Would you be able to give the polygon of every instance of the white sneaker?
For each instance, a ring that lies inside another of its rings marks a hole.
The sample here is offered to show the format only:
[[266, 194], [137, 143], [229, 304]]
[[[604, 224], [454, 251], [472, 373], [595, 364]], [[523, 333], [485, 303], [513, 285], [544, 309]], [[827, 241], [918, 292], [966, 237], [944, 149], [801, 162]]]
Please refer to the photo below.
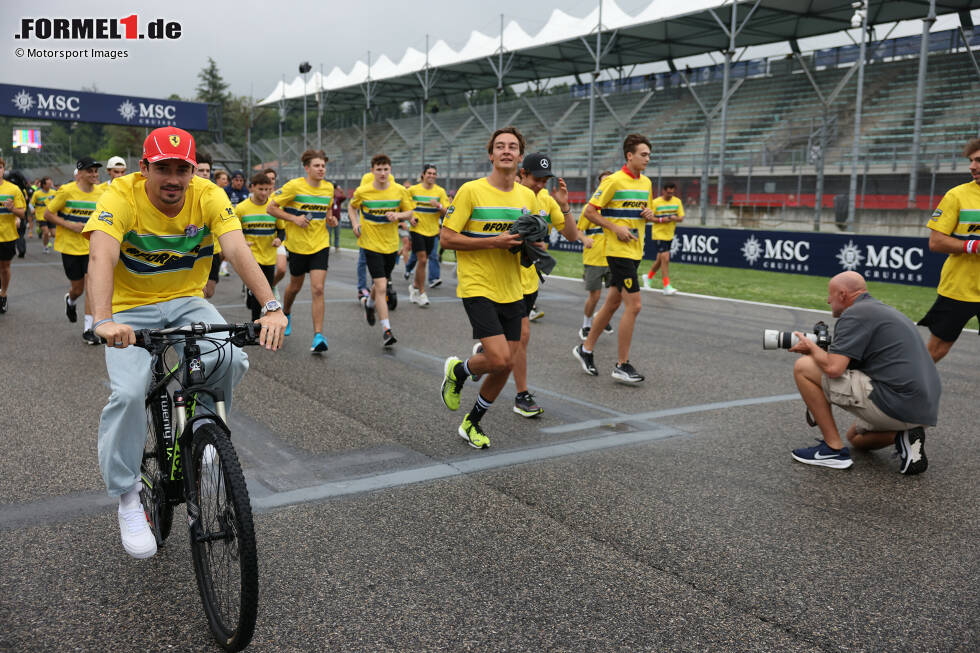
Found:
[[421, 292], [418, 297], [418, 303], [420, 307], [427, 307], [431, 304], [425, 292]]
[[544, 312], [537, 309], [533, 307], [529, 313], [528, 317], [529, 321], [536, 321], [544, 316]]
[[411, 303], [419, 304], [420, 292], [413, 286], [410, 289], [410, 296], [409, 298]]
[[648, 289], [652, 289], [652, 279], [648, 277], [644, 277], [643, 283], [644, 287]]
[[226, 261], [222, 261], [219, 268], [219, 272], [220, 276], [224, 276], [226, 277], [230, 275], [229, 263]]
[[671, 286], [673, 285], [667, 284], [669, 285], [663, 287], [663, 294], [666, 295], [673, 295], [677, 293], [676, 289]]
[[123, 547], [130, 556], [140, 559], [152, 557], [157, 551], [157, 543], [148, 523], [142, 505], [138, 502], [135, 508], [124, 511], [120, 508], [117, 513]]

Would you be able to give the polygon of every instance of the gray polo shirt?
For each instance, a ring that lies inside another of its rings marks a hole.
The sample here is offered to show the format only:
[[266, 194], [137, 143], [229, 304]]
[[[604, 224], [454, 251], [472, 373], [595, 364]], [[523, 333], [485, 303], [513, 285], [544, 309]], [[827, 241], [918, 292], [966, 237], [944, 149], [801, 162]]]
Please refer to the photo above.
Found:
[[844, 355], [852, 359], [849, 368], [863, 371], [872, 381], [873, 390], [870, 396], [873, 403], [890, 417], [909, 423], [932, 425], [937, 423], [941, 385], [937, 370], [913, 322], [895, 309], [864, 293], [849, 307], [845, 309], [836, 323], [829, 352]]

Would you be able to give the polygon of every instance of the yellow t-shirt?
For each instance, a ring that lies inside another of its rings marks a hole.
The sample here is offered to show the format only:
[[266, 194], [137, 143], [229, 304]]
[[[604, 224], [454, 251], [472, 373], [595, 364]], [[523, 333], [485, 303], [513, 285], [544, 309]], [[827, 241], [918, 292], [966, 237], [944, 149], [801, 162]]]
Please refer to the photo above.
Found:
[[[556, 200], [551, 197], [547, 189], [543, 188], [537, 195], [538, 213], [557, 231], [562, 231], [565, 226], [564, 216]], [[537, 291], [539, 287], [539, 278], [535, 266], [526, 267], [520, 267], [523, 294], [527, 295]]]
[[161, 213], [151, 204], [145, 190], [146, 179], [139, 172], [115, 179], [108, 191], [99, 199], [97, 208], [85, 226], [84, 234], [98, 230], [108, 234], [120, 242], [120, 257], [114, 271], [113, 313], [183, 297], [201, 297], [211, 269], [214, 243], [219, 236], [242, 228], [225, 191], [213, 184], [196, 176], [191, 178], [180, 213], [172, 218]]
[[[946, 193], [927, 224], [930, 229], [949, 235], [960, 240], [980, 239], [980, 184], [971, 181], [952, 188]], [[951, 299], [967, 302], [980, 302], [980, 255], [964, 253], [949, 254], [943, 266], [937, 293]]]
[[[533, 212], [537, 210], [537, 201], [533, 192], [517, 182], [511, 191], [507, 192], [495, 189], [485, 177], [465, 183], [461, 186], [445, 216], [443, 226], [462, 235], [479, 238], [496, 236], [509, 230], [512, 224], [526, 211]], [[519, 255], [504, 249], [457, 251], [457, 297], [484, 297], [498, 303], [510, 303], [523, 299]]]
[[35, 218], [38, 222], [46, 222], [44, 215], [45, 209], [51, 198], [53, 198], [57, 191], [53, 187], [47, 191], [40, 189], [36, 190], [32, 196], [30, 203], [34, 210]]
[[[0, 205], [0, 242], [17, 241], [18, 235], [16, 228], [16, 222], [17, 216], [10, 210]], [[23, 194], [20, 188], [11, 182], [0, 179], [0, 204], [13, 200], [14, 204], [14, 208], [26, 208], [26, 202]]]
[[[96, 204], [103, 193], [97, 184], [89, 194], [80, 189], [76, 182], [70, 182], [61, 186], [53, 198], [48, 201], [46, 209], [57, 215], [68, 222], [87, 223], [96, 208]], [[89, 241], [83, 235], [57, 225], [54, 249], [64, 254], [73, 255], [89, 255]]]
[[310, 218], [310, 224], [306, 227], [301, 227], [291, 222], [284, 221], [286, 239], [284, 243], [287, 250], [297, 254], [312, 254], [330, 247], [329, 234], [326, 227], [326, 217], [332, 214], [334, 186], [329, 182], [322, 179], [318, 188], [312, 187], [303, 176], [288, 181], [282, 188], [275, 191], [271, 198], [278, 206], [291, 215], [307, 214]]
[[359, 215], [361, 235], [358, 239], [358, 246], [367, 250], [384, 254], [396, 252], [400, 247], [400, 239], [398, 235], [398, 223], [388, 221], [384, 214], [388, 212], [405, 212], [413, 209], [414, 205], [407, 189], [391, 180], [387, 189], [378, 190], [371, 184], [358, 187], [350, 201], [350, 206], [359, 211]]
[[578, 229], [593, 240], [593, 246], [590, 248], [583, 248], [582, 254], [583, 260], [583, 265], [587, 265], [599, 267], [606, 267], [607, 265], [605, 250], [605, 238], [603, 229], [589, 221], [585, 216], [584, 210], [577, 223]]
[[[652, 201], [650, 207], [658, 218], [669, 217], [678, 217], [683, 218], [685, 214], [681, 200], [676, 196], [666, 201], [662, 196], [657, 196]], [[676, 227], [676, 222], [672, 220], [671, 221], [662, 223], [651, 223], [651, 231], [652, 239], [666, 241], [673, 239]]]
[[276, 228], [283, 228], [285, 221], [278, 220], [266, 212], [271, 198], [261, 205], [256, 204], [250, 196], [235, 207], [235, 212], [241, 223], [243, 232], [255, 259], [259, 265], [275, 265], [277, 257], [277, 247], [273, 246], [273, 242], [276, 238]]
[[638, 260], [642, 259], [645, 221], [640, 215], [642, 210], [649, 207], [653, 198], [651, 181], [644, 174], [634, 178], [631, 173], [622, 169], [604, 178], [589, 202], [594, 208], [601, 210], [601, 216], [614, 224], [628, 227], [637, 239], [626, 242], [620, 241], [614, 232], [606, 230], [605, 247], [607, 257], [618, 257]]
[[429, 200], [435, 200], [444, 208], [448, 207], [449, 199], [445, 190], [437, 184], [430, 189], [426, 189], [420, 182], [408, 189], [413, 201], [415, 218], [417, 218], [417, 224], [411, 227], [410, 231], [418, 233], [424, 236], [435, 236], [439, 233], [441, 215], [438, 208], [428, 205]]

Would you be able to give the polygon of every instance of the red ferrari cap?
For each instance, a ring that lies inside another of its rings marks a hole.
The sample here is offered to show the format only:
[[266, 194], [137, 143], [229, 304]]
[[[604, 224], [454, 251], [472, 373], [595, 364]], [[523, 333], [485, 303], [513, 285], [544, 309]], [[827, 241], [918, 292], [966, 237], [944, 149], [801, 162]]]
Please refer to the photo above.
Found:
[[143, 158], [151, 163], [168, 159], [178, 159], [197, 166], [194, 137], [187, 131], [171, 126], [156, 129], [149, 133], [144, 142], [143, 151]]

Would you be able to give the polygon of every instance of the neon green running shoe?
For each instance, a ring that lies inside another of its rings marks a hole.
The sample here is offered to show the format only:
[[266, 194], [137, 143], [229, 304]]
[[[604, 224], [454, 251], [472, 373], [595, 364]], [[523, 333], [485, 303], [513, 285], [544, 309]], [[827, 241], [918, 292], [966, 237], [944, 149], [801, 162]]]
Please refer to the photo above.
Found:
[[479, 423], [472, 423], [468, 414], [458, 429], [458, 433], [471, 447], [479, 449], [490, 448], [490, 441], [488, 437], [482, 430]]
[[459, 409], [461, 392], [465, 379], [465, 375], [462, 379], [457, 379], [454, 373], [455, 366], [463, 361], [457, 357], [453, 356], [446, 359], [444, 366], [444, 378], [441, 388], [442, 398], [445, 404], [450, 410], [455, 411]]

